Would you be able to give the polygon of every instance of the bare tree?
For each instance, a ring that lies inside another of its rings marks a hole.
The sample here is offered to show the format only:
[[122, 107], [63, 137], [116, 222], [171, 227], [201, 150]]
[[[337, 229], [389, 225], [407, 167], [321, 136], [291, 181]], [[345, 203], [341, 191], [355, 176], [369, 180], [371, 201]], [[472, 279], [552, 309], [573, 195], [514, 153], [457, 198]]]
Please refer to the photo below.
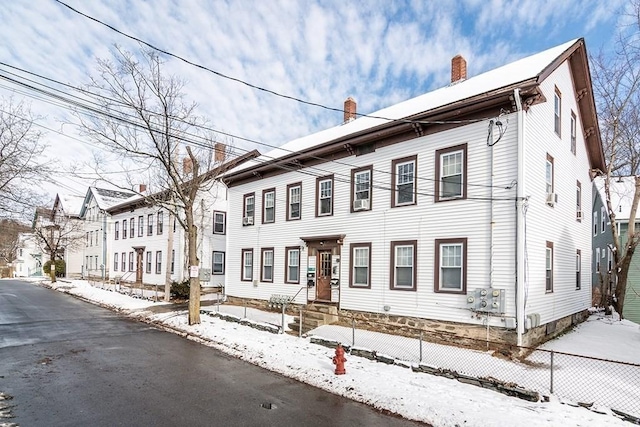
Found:
[[[15, 220], [7, 219], [0, 219], [0, 268], [4, 265], [12, 264], [16, 259], [20, 241], [19, 237], [21, 233], [30, 231], [31, 227]], [[12, 270], [9, 267], [9, 272]]]
[[[97, 75], [91, 78], [87, 88], [90, 92], [101, 95], [94, 99], [106, 114], [95, 115], [79, 111], [77, 115], [81, 122], [82, 132], [111, 153], [112, 157], [108, 163], [104, 158], [92, 165], [100, 176], [102, 165], [107, 164], [112, 168], [114, 164], [120, 164], [127, 177], [128, 188], [142, 179], [149, 183], [148, 203], [164, 207], [185, 231], [185, 245], [188, 249], [187, 261], [189, 266], [198, 267], [200, 261], [197, 256], [198, 226], [195, 215], [198, 207], [198, 201], [214, 182], [225, 154], [215, 156], [216, 151], [226, 151], [223, 144], [216, 145], [212, 134], [203, 132], [204, 119], [196, 114], [196, 104], [186, 102], [184, 94], [185, 82], [177, 77], [163, 74], [163, 61], [154, 51], [144, 50], [138, 57], [116, 46], [113, 52], [114, 60], [98, 60]], [[190, 277], [189, 324], [200, 323], [200, 283], [198, 277]], [[141, 167], [147, 172], [140, 174]]]
[[[623, 18], [624, 24], [618, 33], [615, 52], [608, 55], [601, 53], [592, 59], [593, 81], [607, 166], [606, 171], [601, 171], [604, 178], [605, 201], [610, 219], [613, 238], [613, 250], [614, 268], [617, 282], [614, 294], [613, 305], [622, 318], [627, 286], [627, 279], [633, 256], [640, 241], [640, 233], [635, 226], [640, 198], [640, 34], [640, 0], [634, 0], [628, 5]], [[626, 234], [622, 236], [619, 222], [617, 221], [615, 207], [611, 204], [612, 180], [621, 175], [635, 176], [635, 184]]]
[[41, 201], [41, 197], [36, 190], [37, 186], [49, 172], [49, 164], [41, 159], [46, 146], [41, 140], [42, 133], [34, 129], [34, 122], [40, 118], [31, 114], [30, 107], [23, 102], [17, 102], [10, 98], [0, 98], [0, 217], [22, 217], [26, 218]]

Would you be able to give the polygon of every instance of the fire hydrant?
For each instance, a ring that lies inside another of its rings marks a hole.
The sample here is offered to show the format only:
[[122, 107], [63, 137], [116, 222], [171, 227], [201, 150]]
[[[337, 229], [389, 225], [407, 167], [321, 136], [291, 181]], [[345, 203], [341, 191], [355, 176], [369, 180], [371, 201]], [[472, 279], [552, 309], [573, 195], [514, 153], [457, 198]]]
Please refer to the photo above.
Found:
[[346, 373], [344, 365], [347, 359], [344, 356], [345, 352], [342, 346], [342, 345], [339, 344], [336, 349], [335, 351], [335, 355], [333, 358], [333, 362], [336, 366], [335, 373], [337, 375], [341, 375]]

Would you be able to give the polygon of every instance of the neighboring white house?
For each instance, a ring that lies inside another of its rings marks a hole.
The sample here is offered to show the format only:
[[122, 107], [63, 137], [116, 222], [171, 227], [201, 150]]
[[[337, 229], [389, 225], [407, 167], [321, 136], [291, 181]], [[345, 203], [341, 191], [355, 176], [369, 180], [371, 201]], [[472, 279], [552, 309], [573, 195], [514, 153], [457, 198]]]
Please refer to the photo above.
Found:
[[[108, 238], [110, 251], [109, 279], [148, 285], [163, 285], [170, 281], [180, 281], [188, 278], [185, 231], [169, 210], [162, 206], [163, 191], [149, 196], [136, 195], [106, 209], [110, 219]], [[226, 267], [226, 233], [227, 189], [225, 184], [218, 180], [212, 180], [199, 193], [195, 203], [194, 214], [195, 225], [198, 231], [197, 253], [201, 273], [201, 284], [203, 288], [224, 286]], [[249, 159], [255, 158], [259, 153], [251, 152], [222, 164], [225, 149], [221, 149], [218, 153], [216, 172], [222, 172]]]
[[229, 192], [226, 291], [230, 297], [267, 301], [274, 294], [296, 295], [295, 304], [322, 303], [369, 318], [419, 326], [425, 329], [469, 337], [486, 337], [527, 345], [546, 339], [581, 319], [591, 302], [589, 255], [591, 251], [591, 220], [582, 217], [591, 198], [591, 169], [605, 169], [584, 40], [578, 39], [468, 79], [465, 60], [459, 55], [452, 60], [452, 84], [357, 119], [353, 99], [345, 101], [345, 122], [339, 126], [295, 140], [225, 174]]
[[36, 236], [32, 233], [20, 233], [18, 236], [18, 245], [14, 262], [14, 273], [16, 277], [20, 277], [43, 276], [42, 269], [44, 261], [43, 252], [38, 243]]
[[82, 272], [84, 277], [89, 278], [89, 277], [102, 279], [108, 276], [108, 270], [111, 263], [108, 237], [109, 231], [109, 216], [106, 212], [107, 209], [135, 195], [135, 193], [126, 191], [108, 189], [93, 187], [89, 187], [82, 205], [79, 216], [84, 222], [84, 230], [85, 236], [82, 251], [83, 260], [82, 265]]
[[83, 222], [80, 218], [80, 214], [84, 199], [80, 196], [67, 195], [59, 193], [56, 196], [52, 210], [53, 214], [53, 222], [61, 228], [55, 232], [60, 233], [65, 237], [61, 242], [61, 256], [66, 265], [66, 277], [82, 277], [84, 240], [82, 240], [84, 227]]

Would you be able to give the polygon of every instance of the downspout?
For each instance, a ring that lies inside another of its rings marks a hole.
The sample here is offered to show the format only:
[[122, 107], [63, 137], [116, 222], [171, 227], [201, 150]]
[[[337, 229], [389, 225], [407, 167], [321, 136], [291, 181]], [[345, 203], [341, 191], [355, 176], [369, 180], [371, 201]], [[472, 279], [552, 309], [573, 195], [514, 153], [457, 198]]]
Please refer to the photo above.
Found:
[[518, 129], [517, 130], [517, 172], [516, 195], [516, 231], [515, 265], [516, 273], [516, 290], [515, 294], [516, 304], [516, 313], [517, 345], [522, 346], [525, 329], [525, 315], [524, 282], [525, 276], [524, 253], [524, 219], [522, 216], [525, 189], [524, 182], [525, 155], [524, 150], [524, 113], [522, 107], [519, 89], [517, 87], [514, 91], [514, 100], [516, 104]]
[[102, 257], [102, 266], [103, 264], [102, 273], [102, 280], [106, 279], [106, 272], [107, 266], [106, 259], [106, 255], [107, 247], [106, 249], [107, 241], [107, 216], [105, 211], [101, 209], [101, 211], [103, 218], [103, 234]]

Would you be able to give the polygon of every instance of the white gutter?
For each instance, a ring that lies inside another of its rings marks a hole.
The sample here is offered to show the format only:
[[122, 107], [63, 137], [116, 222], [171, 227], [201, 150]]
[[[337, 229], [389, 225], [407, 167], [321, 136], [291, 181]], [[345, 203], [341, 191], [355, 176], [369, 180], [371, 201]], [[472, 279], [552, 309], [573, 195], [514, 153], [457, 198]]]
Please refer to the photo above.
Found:
[[525, 269], [524, 220], [523, 209], [525, 189], [525, 172], [524, 133], [524, 114], [522, 107], [519, 90], [517, 87], [514, 91], [514, 99], [517, 109], [517, 121], [518, 125], [517, 134], [517, 174], [516, 197], [516, 253], [515, 257], [516, 279], [516, 313], [517, 345], [521, 347], [523, 340], [523, 335], [525, 331]]

